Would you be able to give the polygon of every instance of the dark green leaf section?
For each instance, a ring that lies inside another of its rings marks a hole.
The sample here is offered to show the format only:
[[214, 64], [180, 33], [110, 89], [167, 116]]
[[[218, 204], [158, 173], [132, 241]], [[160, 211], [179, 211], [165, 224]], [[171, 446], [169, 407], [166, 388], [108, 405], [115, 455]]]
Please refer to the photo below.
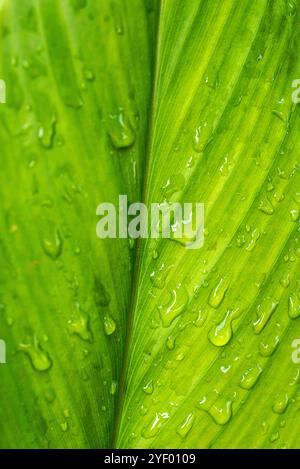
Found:
[[128, 194], [131, 201], [139, 198], [144, 161], [147, 126], [147, 108], [150, 100], [154, 29], [156, 18], [155, 3], [138, 0], [13, 0], [1, 2], [0, 43], [0, 76], [7, 83], [7, 105], [0, 105], [0, 163], [1, 167], [0, 210], [0, 338], [6, 341], [7, 365], [1, 365], [0, 448], [105, 447], [111, 445], [111, 432], [126, 326], [126, 318], [131, 288], [131, 251], [128, 241], [102, 241], [96, 238], [96, 207], [102, 202], [116, 202], [119, 194]]
[[300, 5], [298, 1], [196, 1], [165, 0], [162, 4], [159, 26], [157, 66], [145, 199], [147, 203], [163, 201], [205, 202], [205, 241], [202, 250], [189, 250], [172, 240], [150, 240], [142, 243], [134, 305], [123, 402], [117, 443], [119, 447], [182, 448], [297, 448], [300, 444], [298, 409], [300, 368], [295, 357], [295, 340], [300, 338], [300, 271], [299, 218], [300, 214], [299, 135], [299, 105], [292, 102], [292, 82], [300, 77], [299, 42]]

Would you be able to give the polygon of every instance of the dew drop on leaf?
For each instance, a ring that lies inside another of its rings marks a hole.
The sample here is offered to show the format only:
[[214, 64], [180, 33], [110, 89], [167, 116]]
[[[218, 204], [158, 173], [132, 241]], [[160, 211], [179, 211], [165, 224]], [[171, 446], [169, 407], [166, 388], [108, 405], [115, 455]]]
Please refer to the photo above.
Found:
[[151, 379], [150, 381], [146, 383], [143, 387], [143, 392], [146, 394], [152, 394], [154, 389], [153, 381]]
[[59, 229], [50, 222], [45, 222], [44, 229], [44, 235], [42, 236], [41, 243], [45, 254], [49, 257], [54, 260], [58, 258], [61, 255], [63, 247], [63, 241]]
[[272, 355], [275, 351], [279, 343], [279, 338], [280, 337], [276, 336], [275, 337], [262, 340], [259, 345], [259, 351], [260, 355], [264, 357], [268, 357]]
[[92, 334], [89, 327], [89, 318], [85, 315], [77, 313], [76, 313], [72, 319], [68, 322], [68, 326], [70, 334], [79, 336], [83, 341], [86, 341], [91, 342], [92, 340]]
[[142, 432], [142, 436], [147, 439], [148, 439], [152, 438], [158, 434], [166, 420], [169, 419], [169, 414], [166, 412], [157, 412], [154, 419], [151, 422], [149, 426], [144, 428]]
[[183, 284], [179, 283], [170, 293], [170, 297], [169, 301], [165, 304], [160, 304], [158, 307], [163, 326], [168, 328], [176, 317], [177, 318], [184, 311], [188, 304], [189, 298], [188, 292]]
[[269, 321], [276, 309], [278, 305], [278, 301], [272, 298], [268, 297], [266, 297], [266, 299], [265, 297], [259, 306], [258, 304], [257, 311], [257, 318], [253, 323], [253, 329], [255, 333], [255, 334], [259, 334], [265, 327]]
[[229, 287], [229, 279], [225, 277], [222, 277], [219, 281], [218, 283], [211, 292], [208, 301], [209, 305], [216, 309], [220, 306], [224, 299], [227, 291]]
[[256, 246], [257, 242], [260, 237], [261, 234], [259, 230], [255, 228], [251, 234], [251, 239], [249, 243], [246, 248], [246, 251], [250, 252], [253, 251]]
[[112, 383], [111, 383], [109, 391], [110, 395], [114, 396], [116, 394], [118, 385], [117, 381], [112, 381]]
[[210, 342], [214, 345], [219, 347], [224, 346], [229, 342], [232, 337], [233, 332], [232, 329], [232, 321], [238, 317], [240, 313], [239, 307], [238, 309], [232, 310], [228, 310], [225, 315], [224, 319], [218, 324], [211, 329], [208, 335]]
[[150, 279], [154, 287], [161, 289], [163, 289], [165, 286], [166, 281], [169, 271], [172, 269], [173, 265], [168, 265], [168, 266], [164, 263], [162, 263], [158, 270], [152, 271], [150, 275]]
[[173, 350], [175, 346], [175, 338], [173, 336], [169, 336], [167, 339], [166, 344], [168, 350]]
[[70, 429], [69, 428], [68, 422], [64, 421], [66, 422], [62, 422], [60, 425], [62, 432], [66, 432]]
[[299, 317], [300, 315], [300, 294], [299, 292], [295, 292], [289, 297], [288, 304], [288, 312], [289, 316], [291, 319], [295, 319]]
[[188, 434], [192, 428], [194, 423], [195, 418], [193, 413], [191, 413], [187, 415], [187, 416], [181, 424], [177, 426], [177, 427], [176, 431], [179, 436], [184, 439]]
[[52, 362], [48, 354], [42, 348], [35, 334], [31, 342], [23, 343], [19, 343], [19, 350], [26, 354], [30, 360], [32, 366], [36, 371], [43, 372], [48, 371], [52, 366]]
[[91, 82], [95, 80], [95, 75], [93, 71], [89, 69], [85, 68], [83, 70], [83, 74], [86, 81], [90, 81]]
[[109, 128], [108, 132], [112, 145], [117, 149], [125, 149], [131, 147], [135, 142], [136, 137], [135, 132], [132, 126], [129, 121], [129, 119], [125, 116], [124, 112], [121, 108], [117, 114], [111, 115], [109, 121]]
[[110, 336], [111, 335], [115, 332], [116, 328], [116, 324], [114, 320], [111, 316], [107, 314], [107, 315], [104, 316], [104, 328], [106, 335]]
[[289, 397], [287, 393], [283, 393], [282, 395], [278, 396], [273, 404], [272, 408], [275, 413], [279, 414], [283, 414], [287, 408], [289, 403]]
[[272, 204], [270, 200], [267, 198], [263, 199], [262, 199], [259, 204], [259, 210], [265, 214], [270, 215], [271, 215], [274, 213], [274, 209]]
[[202, 410], [206, 411], [211, 417], [215, 423], [222, 426], [228, 423], [232, 417], [232, 399], [227, 399], [215, 392], [211, 395], [215, 397], [210, 397], [204, 396], [197, 405]]
[[241, 377], [239, 384], [242, 389], [248, 390], [252, 389], [258, 381], [260, 376], [262, 372], [262, 368], [258, 365], [249, 368], [245, 371]]
[[161, 191], [164, 197], [168, 200], [172, 197], [173, 194], [180, 191], [184, 189], [185, 183], [185, 177], [181, 174], [172, 174], [168, 179], [164, 185], [162, 186]]
[[270, 442], [274, 442], [278, 440], [280, 437], [279, 432], [275, 432], [271, 434], [270, 438]]
[[294, 209], [290, 211], [290, 215], [291, 221], [296, 222], [299, 220], [300, 216], [300, 210], [298, 210]]

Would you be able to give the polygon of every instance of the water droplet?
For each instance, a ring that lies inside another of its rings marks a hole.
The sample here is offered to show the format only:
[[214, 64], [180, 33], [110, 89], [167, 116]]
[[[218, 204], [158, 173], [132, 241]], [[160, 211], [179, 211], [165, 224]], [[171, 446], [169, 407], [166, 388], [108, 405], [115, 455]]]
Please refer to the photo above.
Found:
[[79, 310], [74, 317], [68, 322], [68, 326], [70, 334], [79, 336], [83, 341], [86, 341], [91, 342], [93, 338], [89, 326], [89, 318], [85, 315], [79, 313]]
[[161, 189], [161, 191], [164, 197], [168, 200], [169, 200], [171, 196], [175, 193], [180, 191], [184, 189], [185, 183], [185, 177], [181, 174], [177, 174], [170, 176], [166, 183], [164, 185]]
[[286, 123], [286, 118], [285, 114], [281, 111], [274, 109], [273, 111], [272, 109], [272, 114], [275, 116], [284, 123]]
[[166, 412], [158, 412], [160, 413], [156, 413], [154, 420], [151, 422], [150, 426], [144, 429], [141, 435], [145, 438], [152, 438], [158, 434], [162, 427], [165, 421], [169, 418], [169, 414]]
[[290, 217], [293, 222], [297, 222], [299, 220], [300, 216], [300, 210], [296, 210], [294, 209], [290, 211]]
[[135, 142], [135, 132], [132, 127], [129, 121], [126, 117], [123, 110], [121, 108], [118, 113], [118, 114], [110, 116], [110, 127], [108, 132], [113, 146], [117, 149], [125, 149], [131, 147]]
[[238, 307], [237, 309], [233, 310], [228, 310], [225, 315], [224, 319], [218, 324], [209, 331], [208, 338], [212, 344], [219, 347], [224, 346], [229, 342], [232, 337], [233, 332], [232, 329], [232, 321], [240, 316], [240, 311]]
[[45, 232], [47, 229], [47, 233], [42, 238], [42, 247], [46, 255], [54, 260], [58, 258], [61, 255], [63, 247], [63, 241], [59, 230], [50, 222], [46, 223]]
[[298, 193], [295, 193], [293, 197], [295, 202], [299, 205], [300, 205], [300, 192], [296, 192]]
[[297, 10], [297, 5], [295, 1], [296, 0], [287, 0], [286, 4], [287, 10], [287, 15], [290, 16], [294, 16]]
[[192, 428], [193, 424], [195, 419], [193, 413], [190, 413], [181, 424], [177, 427], [176, 431], [178, 435], [182, 437], [183, 439], [186, 438], [186, 437]]
[[201, 126], [197, 127], [197, 128], [194, 135], [193, 146], [194, 149], [197, 153], [201, 153], [212, 139], [211, 135], [212, 131], [211, 125], [210, 124], [209, 126], [207, 122], [204, 122]]
[[208, 316], [208, 312], [205, 310], [200, 309], [198, 312], [196, 317], [193, 323], [195, 327], [200, 328], [204, 325], [206, 321]]
[[259, 345], [259, 351], [260, 355], [264, 357], [268, 357], [272, 355], [276, 349], [279, 343], [279, 338], [280, 337], [276, 336], [275, 337], [271, 339], [263, 340]]
[[227, 154], [223, 159], [222, 163], [219, 169], [220, 172], [222, 176], [228, 176], [231, 168], [233, 164], [233, 163], [229, 158]]
[[69, 429], [68, 421], [67, 423], [66, 421], [60, 424], [61, 429], [63, 432], [67, 432]]
[[210, 306], [211, 306], [216, 309], [220, 306], [224, 299], [227, 291], [229, 287], [229, 279], [225, 277], [222, 277], [219, 281], [215, 288], [211, 291], [208, 302]]
[[33, 337], [33, 341], [28, 343], [23, 343], [19, 344], [19, 350], [25, 353], [29, 358], [33, 368], [38, 371], [43, 372], [47, 371], [52, 367], [52, 362], [48, 354], [42, 348], [35, 334]]
[[120, 9], [119, 5], [117, 3], [113, 2], [111, 5], [113, 20], [115, 32], [119, 35], [123, 35], [124, 33], [124, 28], [123, 17], [122, 15], [123, 9]]
[[249, 390], [253, 388], [256, 383], [257, 383], [262, 372], [262, 368], [258, 365], [255, 365], [255, 366], [248, 368], [243, 374], [241, 378], [239, 383], [240, 387], [246, 390]]
[[253, 251], [256, 246], [256, 244], [257, 242], [260, 237], [260, 231], [258, 229], [254, 229], [251, 235], [251, 240], [248, 245], [247, 244], [246, 250], [250, 252]]
[[152, 394], [154, 389], [153, 381], [151, 380], [143, 386], [143, 392], [146, 394]]
[[262, 199], [259, 204], [259, 207], [258, 207], [260, 211], [268, 215], [272, 215], [274, 213], [274, 209], [271, 202], [268, 198], [264, 198], [266, 199]]
[[116, 394], [118, 385], [117, 381], [112, 381], [110, 388], [110, 390], [109, 391], [112, 396]]
[[163, 289], [165, 286], [166, 281], [169, 271], [172, 269], [173, 265], [168, 266], [164, 263], [162, 263], [158, 270], [154, 271], [150, 274], [150, 279], [154, 287], [161, 289]]
[[255, 334], [259, 334], [264, 328], [268, 322], [275, 311], [278, 305], [278, 301], [273, 299], [269, 297], [265, 297], [267, 298], [264, 298], [260, 305], [258, 305], [257, 310], [257, 318], [255, 322], [253, 322], [253, 329], [255, 333]]
[[106, 335], [110, 336], [111, 335], [115, 332], [116, 328], [116, 324], [114, 320], [111, 316], [107, 314], [107, 315], [104, 316], [104, 328]]
[[289, 297], [288, 304], [288, 312], [289, 316], [291, 319], [295, 319], [299, 317], [300, 315], [300, 296], [299, 292], [295, 292]]
[[56, 120], [54, 117], [51, 121], [51, 122], [47, 128], [45, 127], [39, 127], [38, 132], [38, 138], [41, 145], [46, 149], [50, 149], [53, 147], [53, 143], [56, 132]]
[[167, 338], [166, 345], [168, 349], [169, 350], [173, 350], [175, 346], [175, 338], [172, 336], [170, 336]]
[[272, 408], [275, 413], [279, 414], [283, 414], [287, 408], [287, 407], [289, 403], [289, 397], [287, 393], [283, 393], [282, 395], [278, 396], [274, 403], [273, 404]]
[[154, 260], [158, 259], [159, 255], [157, 250], [155, 248], [152, 252], [152, 259]]
[[205, 396], [202, 398], [198, 404], [198, 407], [202, 410], [206, 411], [212, 418], [216, 424], [223, 426], [229, 422], [232, 416], [232, 399], [226, 399], [222, 396], [215, 392], [214, 395], [215, 395], [212, 399]]
[[280, 281], [281, 286], [284, 288], [288, 288], [290, 284], [290, 276], [288, 273], [287, 275], [283, 277]]
[[158, 310], [159, 310], [163, 326], [168, 328], [176, 317], [177, 318], [185, 309], [187, 305], [189, 300], [189, 296], [185, 287], [181, 282], [170, 292], [170, 299], [166, 304], [162, 304], [158, 306]]
[[85, 68], [83, 70], [83, 74], [86, 81], [90, 81], [91, 82], [95, 80], [95, 75], [93, 71], [89, 69]]
[[280, 437], [279, 432], [274, 432], [270, 437], [270, 442], [274, 442], [278, 440]]

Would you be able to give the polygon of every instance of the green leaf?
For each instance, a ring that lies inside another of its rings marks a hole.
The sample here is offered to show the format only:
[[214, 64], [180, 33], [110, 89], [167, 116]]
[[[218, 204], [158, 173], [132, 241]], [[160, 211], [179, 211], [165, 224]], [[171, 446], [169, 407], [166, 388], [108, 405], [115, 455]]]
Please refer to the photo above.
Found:
[[99, 240], [96, 236], [96, 208], [101, 202], [118, 200], [118, 194], [126, 193], [130, 201], [139, 198], [144, 153], [147, 115], [146, 109], [151, 89], [152, 38], [150, 34], [155, 20], [155, 11], [148, 12], [140, 0], [134, 2], [26, 0], [4, 2], [1, 12], [1, 50], [0, 75], [7, 83], [7, 104], [0, 107], [1, 175], [0, 248], [1, 262], [0, 285], [0, 335], [7, 343], [7, 365], [1, 366], [0, 447], [105, 447], [111, 445], [111, 431], [124, 342], [126, 318], [131, 287], [132, 250], [127, 240]]
[[[292, 99], [292, 82], [300, 77], [299, 44], [300, 2], [288, 0], [236, 1], [167, 0], [144, 2], [140, 0], [22, 0], [1, 1], [0, 77], [7, 82], [7, 105], [0, 105], [1, 184], [0, 237], [0, 337], [7, 343], [7, 365], [1, 365], [0, 447], [87, 447], [154, 448], [296, 448], [300, 446], [298, 410], [300, 369], [293, 357], [300, 337], [299, 216], [300, 211], [299, 140], [299, 107]], [[187, 249], [187, 243], [166, 239], [139, 240], [136, 251], [126, 239], [100, 240], [95, 237], [96, 207], [100, 202], [117, 202], [119, 194], [128, 194], [128, 203], [142, 199], [148, 205], [161, 202], [205, 203], [205, 240], [202, 249]]]

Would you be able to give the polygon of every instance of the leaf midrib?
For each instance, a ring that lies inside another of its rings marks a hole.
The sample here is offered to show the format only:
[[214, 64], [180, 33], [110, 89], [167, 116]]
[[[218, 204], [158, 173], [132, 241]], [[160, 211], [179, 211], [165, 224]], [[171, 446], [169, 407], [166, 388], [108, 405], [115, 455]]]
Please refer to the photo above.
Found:
[[[129, 362], [129, 355], [132, 335], [134, 315], [137, 298], [140, 275], [141, 275], [142, 253], [145, 246], [142, 239], [138, 238], [134, 257], [130, 301], [127, 318], [123, 353], [119, 386], [115, 408], [115, 412], [111, 437], [112, 448], [116, 448], [119, 434], [125, 398], [126, 384]], [[156, 18], [154, 44], [153, 51], [154, 57], [152, 67], [153, 68], [152, 77], [153, 77], [149, 101], [149, 117], [147, 125], [145, 151], [145, 164], [141, 181], [141, 200], [143, 203], [147, 200], [148, 178], [150, 167], [151, 146], [154, 127], [155, 107], [155, 98], [158, 80], [158, 62], [160, 46], [160, 26], [161, 12], [164, 0], [158, 1], [158, 9]]]

